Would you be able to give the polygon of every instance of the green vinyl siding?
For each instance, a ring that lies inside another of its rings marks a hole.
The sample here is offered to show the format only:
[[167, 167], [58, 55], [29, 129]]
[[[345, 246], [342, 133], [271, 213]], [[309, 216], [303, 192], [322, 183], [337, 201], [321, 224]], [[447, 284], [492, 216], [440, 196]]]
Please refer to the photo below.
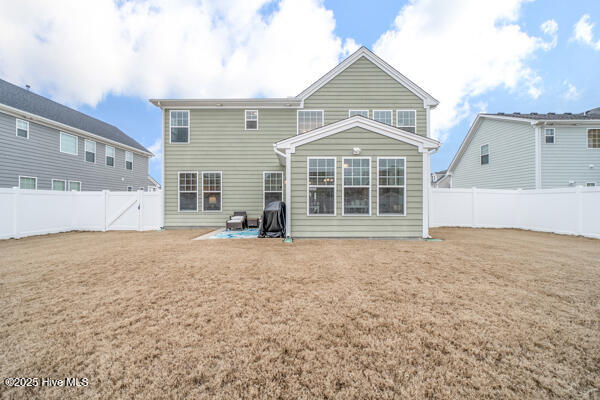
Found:
[[[356, 127], [298, 147], [292, 157], [292, 237], [409, 237], [413, 238], [422, 237], [422, 153], [419, 153], [417, 147]], [[359, 157], [371, 157], [371, 216], [342, 216], [342, 158], [351, 158], [354, 146], [361, 149]], [[307, 157], [336, 157], [336, 216], [307, 216]], [[406, 216], [377, 216], [377, 157], [406, 157]]]

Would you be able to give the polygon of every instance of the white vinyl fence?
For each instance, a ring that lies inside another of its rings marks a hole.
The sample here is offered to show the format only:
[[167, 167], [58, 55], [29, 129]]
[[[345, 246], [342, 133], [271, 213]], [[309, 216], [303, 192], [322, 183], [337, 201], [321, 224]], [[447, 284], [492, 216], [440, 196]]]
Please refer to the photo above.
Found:
[[430, 227], [448, 226], [467, 227], [512, 228], [577, 235], [600, 238], [600, 187], [578, 187], [574, 188], [544, 189], [540, 190], [502, 190], [480, 189], [432, 189], [430, 209]]
[[86, 192], [74, 192], [38, 190], [0, 189], [0, 239], [13, 238], [75, 230], [97, 231], [118, 230], [136, 230], [140, 231], [160, 229], [161, 224], [162, 192], [112, 192], [108, 191]]

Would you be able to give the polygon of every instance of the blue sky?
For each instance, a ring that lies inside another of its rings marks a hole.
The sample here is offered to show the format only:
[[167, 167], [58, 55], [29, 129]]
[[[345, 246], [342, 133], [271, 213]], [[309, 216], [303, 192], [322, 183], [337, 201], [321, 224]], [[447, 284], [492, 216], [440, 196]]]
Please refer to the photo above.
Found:
[[[160, 154], [157, 141], [160, 136], [160, 112], [147, 101], [147, 97], [251, 97], [295, 95], [359, 45], [366, 45], [441, 101], [440, 109], [431, 112], [436, 135], [444, 145], [432, 160], [432, 170], [446, 169], [478, 111], [580, 112], [600, 105], [600, 2], [596, 0], [583, 1], [532, 1], [508, 0], [484, 2], [476, 0], [417, 0], [410, 2], [382, 1], [366, 6], [363, 1], [325, 0], [246, 1], [232, 6], [233, 0], [199, 3], [192, 0], [177, 0], [168, 4], [155, 0], [140, 0], [136, 2], [89, 2], [83, 7], [75, 1], [65, 2], [64, 9], [56, 11], [55, 3], [27, 1], [12, 3], [0, 19], [0, 77], [20, 85], [30, 83], [34, 90], [117, 126], [140, 142]], [[150, 174], [161, 181], [160, 158], [150, 163]], [[34, 12], [48, 24], [27, 24], [26, 16]], [[81, 15], [82, 23], [64, 19], [63, 14]], [[311, 19], [310, 32], [302, 21]], [[185, 54], [180, 61], [170, 61]]]

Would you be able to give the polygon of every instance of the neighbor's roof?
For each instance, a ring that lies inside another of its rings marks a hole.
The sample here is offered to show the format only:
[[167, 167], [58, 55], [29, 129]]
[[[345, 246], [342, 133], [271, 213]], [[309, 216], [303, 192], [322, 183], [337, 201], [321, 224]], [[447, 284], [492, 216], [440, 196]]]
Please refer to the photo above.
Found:
[[11, 108], [30, 114], [44, 118], [100, 137], [138, 150], [152, 156], [152, 153], [139, 143], [116, 127], [58, 103], [25, 89], [0, 79], [0, 103]]
[[534, 112], [530, 113], [521, 113], [517, 112], [509, 113], [485, 113], [481, 115], [504, 117], [519, 118], [530, 120], [550, 120], [554, 121], [561, 120], [591, 120], [600, 119], [600, 108], [596, 108], [582, 113], [556, 113], [552, 112], [544, 113], [538, 113]]

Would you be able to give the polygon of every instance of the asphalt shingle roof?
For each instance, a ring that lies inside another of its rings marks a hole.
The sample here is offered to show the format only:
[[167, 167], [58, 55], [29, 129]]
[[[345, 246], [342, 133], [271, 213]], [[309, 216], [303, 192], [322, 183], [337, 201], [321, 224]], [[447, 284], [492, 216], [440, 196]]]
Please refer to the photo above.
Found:
[[512, 113], [487, 113], [483, 115], [503, 116], [507, 117], [528, 119], [535, 120], [595, 120], [600, 119], [600, 108], [596, 108], [582, 113], [551, 113], [553, 112], [545, 113], [520, 113], [516, 112]]
[[149, 152], [145, 147], [116, 127], [58, 103], [8, 82], [0, 79], [0, 103], [20, 110], [26, 112], [91, 133], [110, 140], [138, 149], [142, 151]]

